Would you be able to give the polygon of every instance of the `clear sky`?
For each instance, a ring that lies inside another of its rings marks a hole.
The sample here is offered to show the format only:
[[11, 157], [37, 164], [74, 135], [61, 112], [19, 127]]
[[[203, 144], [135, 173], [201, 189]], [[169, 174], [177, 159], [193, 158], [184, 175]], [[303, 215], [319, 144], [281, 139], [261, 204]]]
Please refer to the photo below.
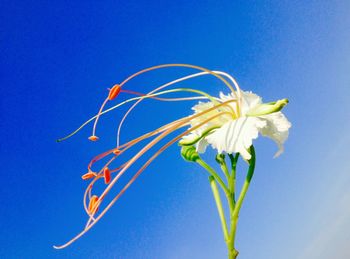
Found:
[[[125, 109], [114, 112], [102, 119], [98, 129], [101, 142], [89, 143], [90, 129], [85, 129], [68, 141], [56, 144], [55, 139], [64, 135], [95, 113], [107, 93], [106, 89], [139, 69], [163, 63], [190, 63], [227, 72], [235, 76], [243, 89], [255, 91], [267, 101], [288, 97], [291, 103], [283, 110], [293, 125], [284, 155], [272, 160], [276, 147], [272, 141], [260, 138], [255, 144], [257, 153], [256, 173], [242, 210], [238, 231], [237, 246], [241, 259], [307, 259], [350, 258], [350, 166], [347, 149], [350, 145], [350, 102], [350, 1], [102, 1], [5, 1], [0, 4], [0, 31], [1, 119], [0, 258], [116, 258], [183, 259], [190, 258], [213, 259], [226, 257], [226, 250], [215, 206], [206, 176], [197, 166], [183, 162], [179, 154], [179, 148], [175, 145], [157, 159], [96, 226], [84, 237], [65, 250], [55, 251], [51, 245], [63, 243], [84, 227], [85, 217], [81, 201], [86, 183], [79, 178], [85, 172], [88, 161], [95, 155], [113, 146], [115, 142], [117, 123]], [[170, 120], [189, 114], [192, 103], [166, 104], [148, 101], [127, 120], [121, 139], [125, 141]], [[153, 73], [132, 82], [128, 89], [143, 91], [193, 71], [179, 69]], [[215, 94], [226, 89], [217, 81], [207, 78], [186, 84]], [[213, 152], [209, 152], [205, 159], [213, 159]], [[138, 166], [129, 171], [130, 177]]]

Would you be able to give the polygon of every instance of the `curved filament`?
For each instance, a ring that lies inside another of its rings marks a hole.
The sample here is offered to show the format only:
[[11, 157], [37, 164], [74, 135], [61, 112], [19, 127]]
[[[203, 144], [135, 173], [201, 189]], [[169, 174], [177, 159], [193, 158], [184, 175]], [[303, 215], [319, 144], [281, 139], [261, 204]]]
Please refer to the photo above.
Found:
[[[148, 95], [152, 94], [157, 91], [161, 90], [167, 87], [180, 82], [193, 78], [201, 76], [211, 74], [208, 72], [199, 72], [201, 73], [197, 73], [186, 76], [172, 81], [162, 85], [155, 89], [149, 92]], [[237, 90], [238, 94], [237, 95], [235, 91], [232, 91], [235, 93], [238, 100], [237, 105], [237, 112], [239, 116], [240, 114], [240, 109], [239, 109], [241, 101], [241, 91], [239, 86], [235, 79], [227, 73], [219, 71], [211, 71], [216, 74], [225, 76], [231, 80], [235, 86]], [[121, 128], [125, 120], [130, 113], [142, 100], [143, 99], [140, 99], [130, 107], [126, 113], [124, 115], [120, 123], [119, 124], [117, 134], [117, 145], [119, 145], [120, 141], [120, 134]]]
[[[104, 111], [101, 111], [101, 108], [98, 114], [92, 117], [86, 121], [80, 126], [75, 130], [66, 136], [55, 141], [59, 142], [63, 141], [73, 136], [77, 133], [88, 124], [92, 121], [96, 119], [100, 116], [105, 114], [130, 102], [141, 99], [151, 98], [154, 99], [153, 97], [165, 94], [172, 92], [179, 92], [184, 90], [179, 90], [173, 89], [171, 90], [165, 91], [149, 94], [144, 96], [140, 96], [128, 99], [118, 104], [111, 107]], [[210, 96], [205, 93], [208, 97], [202, 96], [193, 97], [181, 98], [166, 98], [168, 102], [169, 101], [171, 100], [174, 101], [193, 100], [204, 99], [208, 99], [209, 97]], [[94, 137], [93, 139], [99, 139], [94, 135], [89, 138]], [[204, 92], [194, 90], [198, 93], [200, 92], [204, 94]], [[165, 100], [159, 100], [162, 99], [166, 99], [164, 98], [160, 98], [157, 100], [163, 101]], [[174, 90], [176, 91], [171, 91]], [[213, 98], [215, 97], [210, 97]]]
[[[187, 64], [162, 64], [164, 65], [159, 65], [147, 68], [137, 72], [130, 76], [126, 79], [120, 84], [114, 85], [117, 86], [119, 90], [120, 89], [129, 81], [134, 78], [144, 73], [163, 68], [174, 67], [181, 67], [190, 68], [206, 72], [216, 77], [224, 83], [231, 91], [231, 92], [235, 92], [235, 91], [229, 82], [219, 75], [208, 69], [203, 67]], [[95, 133], [97, 122], [102, 111], [108, 100], [110, 100], [110, 93], [107, 98], [103, 103], [99, 111], [94, 124], [93, 131], [93, 135], [91, 136], [95, 136]], [[111, 90], [115, 89], [113, 87]], [[239, 111], [239, 106], [238, 109]]]
[[[148, 150], [174, 130], [179, 128], [181, 126], [181, 122], [175, 129], [171, 128], [164, 132], [155, 139], [153, 140], [137, 153], [127, 164], [105, 189], [96, 203], [96, 206], [99, 206], [101, 202], [122, 174], [139, 158]], [[65, 244], [61, 246], [53, 246], [57, 249], [60, 249], [66, 247], [72, 243], [80, 237], [99, 221], [99, 220], [109, 209], [115, 202], [125, 191], [132, 183], [142, 171], [141, 171], [136, 174], [122, 190], [121, 193], [116, 196], [96, 218], [90, 225], [89, 222], [93, 219], [90, 217], [87, 227], [75, 237]], [[167, 147], [185, 135], [200, 127], [208, 122], [225, 113], [230, 114], [227, 112], [221, 112], [184, 132], [179, 135], [166, 145]], [[195, 117], [201, 116], [206, 113], [210, 112], [210, 111], [226, 104], [230, 102], [235, 102], [235, 100], [229, 100], [197, 114], [190, 117], [189, 120], [193, 119]]]

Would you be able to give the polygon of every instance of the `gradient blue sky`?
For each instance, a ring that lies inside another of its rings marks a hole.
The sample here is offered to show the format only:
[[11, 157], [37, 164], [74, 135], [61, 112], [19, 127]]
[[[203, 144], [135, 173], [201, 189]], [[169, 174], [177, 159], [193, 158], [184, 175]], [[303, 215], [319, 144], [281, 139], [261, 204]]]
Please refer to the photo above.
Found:
[[[194, 165], [186, 163], [180, 158], [178, 146], [174, 146], [156, 160], [97, 226], [80, 240], [66, 250], [53, 250], [52, 245], [62, 243], [83, 228], [85, 218], [81, 202], [85, 184], [80, 178], [90, 158], [113, 145], [115, 137], [115, 128], [123, 109], [102, 119], [99, 128], [100, 142], [95, 144], [87, 141], [90, 131], [86, 129], [67, 142], [56, 143], [55, 139], [67, 133], [96, 112], [106, 93], [106, 89], [137, 70], [157, 64], [179, 62], [195, 64], [228, 72], [235, 76], [243, 89], [251, 90], [263, 96], [266, 101], [289, 97], [290, 103], [284, 111], [293, 124], [284, 155], [277, 159], [271, 159], [276, 149], [272, 141], [260, 138], [256, 143], [257, 157], [256, 173], [242, 210], [238, 232], [237, 247], [243, 259], [301, 259], [350, 258], [349, 244], [350, 240], [350, 165], [348, 157], [350, 119], [350, 1], [103, 1], [4, 1], [0, 5], [1, 137], [1, 167], [0, 258], [127, 258], [174, 259], [199, 258], [204, 259], [225, 258], [226, 251], [215, 206], [205, 174]], [[171, 119], [189, 114], [191, 103], [162, 105], [149, 101], [128, 119], [123, 132], [124, 141]], [[168, 80], [192, 72], [179, 69], [153, 73], [131, 83], [129, 89], [145, 91]], [[225, 89], [219, 82], [206, 78], [185, 85], [199, 86], [213, 94]], [[212, 151], [205, 158], [212, 159]], [[150, 115], [157, 115], [149, 122]]]

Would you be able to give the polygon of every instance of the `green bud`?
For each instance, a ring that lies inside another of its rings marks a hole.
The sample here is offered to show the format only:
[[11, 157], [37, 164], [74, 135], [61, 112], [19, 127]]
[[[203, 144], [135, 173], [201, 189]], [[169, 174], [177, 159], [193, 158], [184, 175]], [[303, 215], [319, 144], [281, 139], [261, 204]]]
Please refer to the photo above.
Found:
[[265, 103], [259, 105], [255, 108], [249, 111], [246, 115], [249, 116], [258, 116], [265, 115], [280, 111], [285, 105], [289, 102], [288, 99], [283, 99], [275, 102]]
[[181, 154], [183, 158], [187, 161], [191, 162], [195, 162], [196, 160], [200, 158], [198, 152], [197, 152], [195, 147], [193, 146], [183, 146], [181, 149]]
[[223, 154], [217, 154], [215, 159], [220, 165], [225, 164], [225, 155]]

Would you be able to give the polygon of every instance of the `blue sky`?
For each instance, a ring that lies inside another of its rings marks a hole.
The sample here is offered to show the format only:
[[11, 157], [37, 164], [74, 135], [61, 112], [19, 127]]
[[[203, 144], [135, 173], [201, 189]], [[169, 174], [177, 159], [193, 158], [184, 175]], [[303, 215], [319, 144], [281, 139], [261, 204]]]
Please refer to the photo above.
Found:
[[[267, 101], [288, 97], [290, 101], [284, 112], [293, 124], [284, 154], [279, 159], [272, 159], [277, 146], [269, 140], [260, 138], [256, 141], [257, 161], [256, 173], [242, 210], [238, 231], [237, 246], [242, 259], [318, 258], [349, 258], [350, 226], [350, 166], [348, 158], [350, 105], [348, 101], [350, 94], [350, 22], [348, 1], [189, 1], [105, 1], [101, 3], [94, 1], [2, 1], [0, 10], [1, 82], [1, 164], [0, 257], [5, 258], [184, 258], [225, 258], [226, 251], [215, 206], [205, 174], [196, 166], [184, 162], [179, 155], [179, 148], [175, 145], [156, 160], [112, 209], [87, 235], [65, 250], [55, 251], [51, 245], [62, 243], [83, 228], [85, 217], [81, 201], [86, 183], [80, 179], [90, 158], [114, 145], [117, 123], [125, 109], [117, 111], [102, 119], [98, 129], [101, 140], [97, 143], [88, 142], [89, 129], [85, 129], [68, 141], [56, 144], [55, 139], [67, 133], [97, 111], [109, 87], [142, 68], [164, 63], [189, 63], [228, 72], [236, 78], [243, 89], [255, 91]], [[124, 141], [172, 119], [189, 114], [192, 103], [166, 104], [148, 101], [126, 121], [122, 137]], [[129, 89], [144, 91], [192, 71], [180, 69], [153, 73], [131, 82]], [[186, 84], [215, 94], [225, 89], [218, 81], [207, 78]], [[211, 160], [214, 152], [209, 152], [205, 159]]]

